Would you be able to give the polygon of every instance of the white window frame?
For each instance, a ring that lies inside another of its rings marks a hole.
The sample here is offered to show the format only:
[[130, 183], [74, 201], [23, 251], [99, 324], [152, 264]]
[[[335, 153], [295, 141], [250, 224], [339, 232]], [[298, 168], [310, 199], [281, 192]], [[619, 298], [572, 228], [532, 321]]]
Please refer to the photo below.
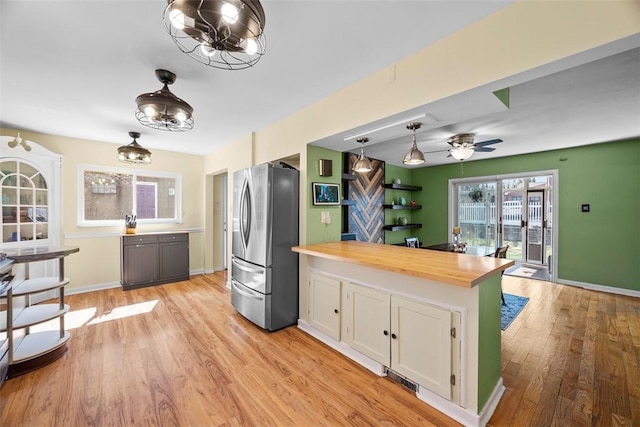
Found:
[[[86, 164], [79, 164], [77, 176], [77, 201], [77, 211], [78, 227], [97, 227], [120, 226], [124, 225], [124, 218], [115, 220], [86, 220], [84, 217], [85, 209], [84, 186], [84, 174], [86, 171], [95, 172], [128, 174], [132, 176], [132, 185], [134, 190], [138, 182], [137, 176], [164, 178], [174, 178], [176, 183], [174, 196], [175, 214], [175, 218], [137, 219], [138, 224], [182, 224], [182, 175], [178, 173], [165, 172], [126, 168], [110, 167]], [[133, 199], [132, 204], [135, 215], [136, 201], [136, 191], [132, 191]]]

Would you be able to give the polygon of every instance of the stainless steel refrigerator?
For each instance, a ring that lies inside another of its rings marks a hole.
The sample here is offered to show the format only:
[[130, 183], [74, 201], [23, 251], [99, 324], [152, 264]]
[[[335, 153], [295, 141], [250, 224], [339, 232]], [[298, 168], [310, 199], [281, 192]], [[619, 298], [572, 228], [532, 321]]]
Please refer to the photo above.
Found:
[[262, 328], [272, 331], [297, 323], [298, 315], [298, 254], [292, 251], [290, 247], [298, 245], [299, 211], [299, 172], [293, 168], [280, 165], [264, 164], [234, 172], [232, 235], [232, 253], [231, 286], [232, 303], [238, 312]]

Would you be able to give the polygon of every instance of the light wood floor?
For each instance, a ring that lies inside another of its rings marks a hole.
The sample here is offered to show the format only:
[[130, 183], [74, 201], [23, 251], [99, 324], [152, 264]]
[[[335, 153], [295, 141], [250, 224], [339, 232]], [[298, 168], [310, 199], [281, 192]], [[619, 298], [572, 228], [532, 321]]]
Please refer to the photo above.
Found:
[[[193, 276], [190, 281], [124, 292], [116, 289], [67, 297], [73, 311], [66, 318], [72, 334], [65, 357], [37, 371], [6, 381], [0, 392], [0, 426], [126, 426], [139, 425], [218, 426], [314, 426], [365, 425], [448, 426], [457, 424], [418, 400], [413, 394], [385, 378], [380, 378], [292, 326], [274, 333], [263, 332], [233, 311], [222, 274]], [[504, 291], [531, 297], [530, 303], [503, 334], [503, 377], [507, 390], [490, 422], [493, 426], [602, 425], [640, 425], [640, 305], [638, 299], [604, 294], [537, 281], [504, 276]]]

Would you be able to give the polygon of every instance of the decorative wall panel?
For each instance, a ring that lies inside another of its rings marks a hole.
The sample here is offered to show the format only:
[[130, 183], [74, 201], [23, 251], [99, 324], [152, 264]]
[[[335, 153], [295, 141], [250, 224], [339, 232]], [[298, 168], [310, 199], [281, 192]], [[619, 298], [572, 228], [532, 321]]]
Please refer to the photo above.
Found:
[[[384, 187], [383, 187], [385, 167], [385, 162], [370, 158], [372, 167], [372, 171], [368, 173], [355, 173], [356, 180], [348, 182], [348, 199], [355, 201], [355, 205], [349, 207], [348, 223], [349, 227], [349, 232], [356, 233], [356, 240], [360, 241], [376, 243], [384, 243], [384, 233], [383, 229], [384, 221], [384, 212], [383, 208], [384, 198]], [[358, 157], [356, 154], [348, 153], [348, 159], [349, 171]]]

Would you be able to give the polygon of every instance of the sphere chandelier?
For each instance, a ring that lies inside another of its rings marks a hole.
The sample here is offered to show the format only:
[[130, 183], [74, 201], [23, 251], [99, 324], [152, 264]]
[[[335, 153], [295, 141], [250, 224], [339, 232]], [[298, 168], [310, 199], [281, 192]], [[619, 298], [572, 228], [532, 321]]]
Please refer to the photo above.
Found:
[[266, 43], [263, 33], [266, 21], [264, 10], [258, 0], [169, 0], [163, 18], [166, 29], [180, 50], [203, 64], [222, 69], [233, 70], [249, 68], [256, 64], [265, 53]]
[[141, 146], [137, 143], [136, 139], [140, 137], [140, 133], [136, 132], [129, 132], [129, 136], [133, 138], [133, 141], [128, 145], [122, 146], [118, 148], [118, 160], [122, 162], [129, 163], [147, 164], [151, 163], [151, 152]]
[[173, 94], [168, 88], [168, 85], [173, 84], [176, 78], [175, 74], [166, 70], [156, 70], [155, 73], [159, 81], [164, 84], [163, 88], [155, 92], [147, 93], [139, 95], [136, 99], [137, 108], [135, 116], [141, 124], [156, 129], [170, 131], [184, 131], [193, 129], [194, 120], [192, 116], [193, 108], [187, 103]]

